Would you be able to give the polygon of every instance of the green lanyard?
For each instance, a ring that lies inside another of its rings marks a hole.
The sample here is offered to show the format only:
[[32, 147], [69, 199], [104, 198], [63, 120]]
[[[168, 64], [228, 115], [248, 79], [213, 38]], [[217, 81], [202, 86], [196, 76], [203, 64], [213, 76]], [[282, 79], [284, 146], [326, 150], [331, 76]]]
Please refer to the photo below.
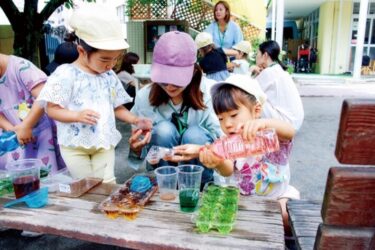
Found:
[[226, 26], [224, 32], [221, 32], [220, 28], [218, 23], [217, 22], [218, 32], [220, 44], [220, 46], [222, 49], [224, 42], [226, 30], [227, 27]]

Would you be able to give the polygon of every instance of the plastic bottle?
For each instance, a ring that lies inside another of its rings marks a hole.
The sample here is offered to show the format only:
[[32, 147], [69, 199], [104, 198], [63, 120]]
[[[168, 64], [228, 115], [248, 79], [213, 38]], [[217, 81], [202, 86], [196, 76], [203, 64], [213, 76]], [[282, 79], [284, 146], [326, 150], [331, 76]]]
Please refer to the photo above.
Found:
[[3, 132], [0, 137], [0, 156], [4, 155], [5, 153], [10, 152], [18, 148], [19, 146], [16, 133], [12, 131], [5, 131], [7, 132]]
[[[21, 145], [19, 145], [16, 133], [13, 131], [4, 131], [0, 136], [0, 156], [4, 155], [5, 153], [13, 151], [19, 147]], [[33, 136], [36, 136], [41, 132], [40, 129], [33, 129], [33, 133], [32, 131]]]
[[279, 143], [277, 135], [274, 129], [267, 129], [265, 130], [258, 131], [256, 136], [253, 141], [245, 141], [240, 134], [232, 135], [228, 137], [221, 139], [216, 140], [211, 146], [214, 153], [218, 156], [224, 159], [234, 159], [248, 157], [248, 156], [264, 154], [274, 152], [279, 150]]

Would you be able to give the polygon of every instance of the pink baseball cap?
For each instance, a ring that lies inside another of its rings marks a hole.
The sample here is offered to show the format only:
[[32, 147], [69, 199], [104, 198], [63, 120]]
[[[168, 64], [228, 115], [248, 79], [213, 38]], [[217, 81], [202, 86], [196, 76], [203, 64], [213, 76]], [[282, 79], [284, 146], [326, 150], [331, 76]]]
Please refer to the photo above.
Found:
[[171, 84], [182, 87], [186, 87], [190, 83], [193, 76], [194, 69], [194, 65], [196, 61], [197, 53], [197, 48], [194, 41], [189, 34], [177, 31], [172, 31], [163, 34], [158, 40], [154, 48], [151, 70], [151, 80], [156, 83], [164, 83]]

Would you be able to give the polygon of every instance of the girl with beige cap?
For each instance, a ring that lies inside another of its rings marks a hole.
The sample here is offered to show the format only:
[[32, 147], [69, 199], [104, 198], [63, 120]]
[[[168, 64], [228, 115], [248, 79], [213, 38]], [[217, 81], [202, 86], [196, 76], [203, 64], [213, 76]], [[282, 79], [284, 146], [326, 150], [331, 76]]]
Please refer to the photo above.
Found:
[[231, 62], [233, 65], [233, 73], [236, 74], [250, 74], [249, 69], [249, 63], [247, 59], [251, 52], [251, 46], [250, 42], [246, 41], [241, 41], [232, 48], [238, 52], [237, 56], [236, 54], [236, 59]]
[[229, 75], [227, 68], [227, 57], [224, 52], [222, 48], [216, 48], [212, 39], [212, 35], [206, 32], [201, 32], [196, 36], [195, 41], [199, 54], [202, 58], [199, 62], [199, 64], [205, 74], [207, 78], [217, 81], [221, 81], [226, 79]]
[[120, 21], [114, 17], [102, 6], [91, 4], [74, 12], [70, 20], [70, 25], [73, 30], [73, 37], [78, 45], [77, 47], [79, 55], [78, 59], [70, 64], [64, 64], [57, 68], [47, 81], [45, 86], [39, 95], [38, 100], [44, 102], [46, 110], [49, 116], [57, 121], [57, 133], [63, 158], [67, 165], [69, 171], [74, 178], [80, 178], [92, 175], [103, 178], [105, 182], [115, 182], [114, 169], [115, 153], [114, 149], [122, 137], [116, 127], [115, 118], [134, 125], [140, 120], [122, 105], [133, 100], [126, 92], [116, 74], [112, 69], [120, 58], [122, 58], [125, 49], [129, 47], [125, 41]]

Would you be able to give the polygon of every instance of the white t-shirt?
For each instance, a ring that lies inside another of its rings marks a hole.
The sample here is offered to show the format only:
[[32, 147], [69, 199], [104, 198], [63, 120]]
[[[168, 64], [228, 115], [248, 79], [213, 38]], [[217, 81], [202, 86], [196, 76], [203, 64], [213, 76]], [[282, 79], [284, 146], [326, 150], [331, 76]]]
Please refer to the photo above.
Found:
[[237, 59], [239, 60], [234, 60], [231, 62], [235, 64], [234, 70], [233, 68], [233, 73], [236, 74], [250, 74], [249, 71], [249, 66], [250, 66], [247, 60], [243, 59]]
[[56, 121], [57, 131], [57, 135], [59, 144], [67, 147], [101, 148], [108, 149], [117, 145], [121, 138], [121, 134], [116, 128], [114, 109], [119, 106], [125, 103], [131, 102], [132, 98], [128, 95], [114, 71], [110, 70], [101, 74], [91, 74], [83, 71], [73, 64], [64, 64], [57, 68], [53, 74], [48, 79], [37, 99], [45, 106], [46, 102], [50, 102], [72, 111], [81, 111], [87, 109], [91, 109], [99, 113], [100, 117], [95, 125], [89, 125], [77, 122], [71, 123], [65, 123]]
[[304, 112], [302, 102], [299, 93], [295, 84], [289, 73], [283, 70], [279, 64], [276, 64], [263, 70], [256, 78], [260, 86], [267, 96], [267, 100], [263, 107], [263, 112], [262, 117], [267, 118], [275, 118], [290, 122], [295, 129], [299, 130], [303, 122], [304, 116]]

